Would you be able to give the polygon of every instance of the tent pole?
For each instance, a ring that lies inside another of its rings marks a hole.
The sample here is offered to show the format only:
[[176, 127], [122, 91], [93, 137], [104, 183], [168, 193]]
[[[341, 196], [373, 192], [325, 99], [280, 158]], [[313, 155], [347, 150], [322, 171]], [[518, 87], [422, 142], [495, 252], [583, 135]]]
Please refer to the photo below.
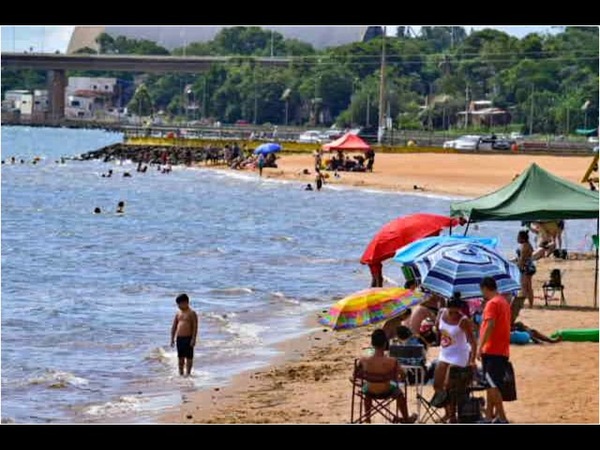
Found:
[[469, 229], [469, 226], [471, 222], [471, 220], [470, 215], [466, 226], [466, 228], [464, 234], [464, 236], [468, 236], [467, 235]]
[[[598, 308], [598, 271], [599, 257], [598, 246], [596, 246], [595, 262], [594, 281], [594, 308]], [[597, 235], [599, 231], [599, 225], [600, 219], [597, 219], [597, 224], [596, 231]]]

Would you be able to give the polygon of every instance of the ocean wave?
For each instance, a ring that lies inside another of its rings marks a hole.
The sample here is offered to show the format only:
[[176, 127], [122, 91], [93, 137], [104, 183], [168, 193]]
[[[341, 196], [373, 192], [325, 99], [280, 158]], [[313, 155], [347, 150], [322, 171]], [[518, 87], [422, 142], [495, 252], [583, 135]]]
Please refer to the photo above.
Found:
[[270, 294], [272, 299], [283, 302], [295, 305], [300, 305], [301, 303], [300, 301], [294, 298], [287, 297], [284, 293], [278, 291], [276, 292], [271, 292]]
[[83, 413], [90, 416], [116, 416], [134, 412], [140, 410], [144, 399], [133, 396], [121, 396], [117, 401], [107, 402], [102, 404], [89, 406], [83, 409]]
[[341, 262], [341, 260], [334, 258], [320, 258], [304, 257], [302, 258], [305, 262], [313, 264], [324, 264], [337, 263]]
[[292, 242], [296, 240], [293, 237], [281, 235], [282, 236], [273, 236], [269, 239], [272, 241], [281, 241]]
[[227, 251], [220, 247], [214, 247], [216, 248], [197, 249], [193, 251], [181, 253], [182, 256], [205, 256], [214, 255], [225, 254], [226, 252]]
[[234, 339], [234, 344], [244, 346], [256, 345], [261, 344], [262, 340], [260, 337], [260, 333], [266, 329], [267, 327], [252, 323], [245, 323], [230, 321], [224, 328], [225, 331], [235, 336]]
[[471, 197], [456, 195], [442, 194], [418, 192], [402, 191], [395, 191], [382, 189], [378, 189], [344, 184], [328, 184], [324, 188], [334, 191], [358, 191], [366, 193], [382, 195], [402, 195], [415, 197], [454, 201], [470, 199]]
[[232, 295], [247, 294], [251, 294], [255, 292], [252, 288], [244, 287], [233, 287], [229, 288], [220, 288], [212, 289], [207, 292], [208, 294], [219, 295]]
[[144, 359], [151, 361], [154, 361], [162, 363], [166, 365], [167, 364], [175, 363], [177, 360], [177, 352], [173, 349], [168, 349], [168, 350], [163, 347], [157, 347], [152, 349], [148, 355]]
[[25, 383], [29, 385], [46, 385], [50, 388], [84, 387], [88, 385], [89, 381], [83, 377], [79, 377], [69, 372], [48, 369], [45, 373], [40, 376], [29, 378]]
[[224, 313], [206, 312], [208, 313], [203, 313], [203, 318], [206, 320], [212, 320], [218, 322], [222, 324], [227, 323], [232, 320], [232, 318], [236, 317], [238, 315], [235, 313]]

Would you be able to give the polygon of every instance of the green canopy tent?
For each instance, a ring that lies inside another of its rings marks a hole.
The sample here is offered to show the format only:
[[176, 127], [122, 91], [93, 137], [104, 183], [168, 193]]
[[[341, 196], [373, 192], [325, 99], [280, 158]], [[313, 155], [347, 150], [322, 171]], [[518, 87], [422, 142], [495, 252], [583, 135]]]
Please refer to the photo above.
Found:
[[[599, 191], [592, 191], [579, 185], [551, 174], [534, 163], [518, 177], [509, 184], [494, 192], [476, 199], [458, 202], [451, 204], [451, 216], [469, 216], [465, 236], [471, 222], [489, 221], [530, 221], [584, 219], [598, 219], [599, 209]], [[596, 250], [595, 291], [594, 307], [597, 305], [598, 250]]]

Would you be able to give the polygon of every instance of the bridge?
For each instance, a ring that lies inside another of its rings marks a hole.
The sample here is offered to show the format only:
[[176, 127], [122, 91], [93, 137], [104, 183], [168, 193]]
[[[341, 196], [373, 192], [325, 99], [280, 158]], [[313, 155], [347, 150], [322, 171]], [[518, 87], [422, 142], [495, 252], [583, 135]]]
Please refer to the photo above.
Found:
[[196, 73], [204, 71], [217, 64], [229, 64], [247, 62], [257, 65], [275, 67], [289, 65], [292, 59], [283, 57], [210, 56], [185, 56], [127, 55], [54, 54], [12, 53], [1, 53], [1, 68], [47, 70], [49, 74], [48, 78], [49, 106], [53, 120], [64, 118], [65, 96], [65, 90], [67, 83], [66, 70], [87, 70], [156, 73]]

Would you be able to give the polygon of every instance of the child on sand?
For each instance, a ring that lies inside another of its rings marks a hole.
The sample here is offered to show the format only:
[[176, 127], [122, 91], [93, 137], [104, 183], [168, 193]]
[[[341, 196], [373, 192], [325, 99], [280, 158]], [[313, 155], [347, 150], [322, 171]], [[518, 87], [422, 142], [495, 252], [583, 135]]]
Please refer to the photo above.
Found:
[[186, 293], [180, 295], [176, 298], [176, 302], [179, 309], [175, 316], [171, 330], [171, 348], [177, 343], [177, 348], [179, 368], [179, 375], [184, 376], [184, 365], [186, 377], [190, 375], [193, 363], [194, 347], [195, 347], [198, 328], [198, 319], [197, 314], [189, 305], [189, 297]]

